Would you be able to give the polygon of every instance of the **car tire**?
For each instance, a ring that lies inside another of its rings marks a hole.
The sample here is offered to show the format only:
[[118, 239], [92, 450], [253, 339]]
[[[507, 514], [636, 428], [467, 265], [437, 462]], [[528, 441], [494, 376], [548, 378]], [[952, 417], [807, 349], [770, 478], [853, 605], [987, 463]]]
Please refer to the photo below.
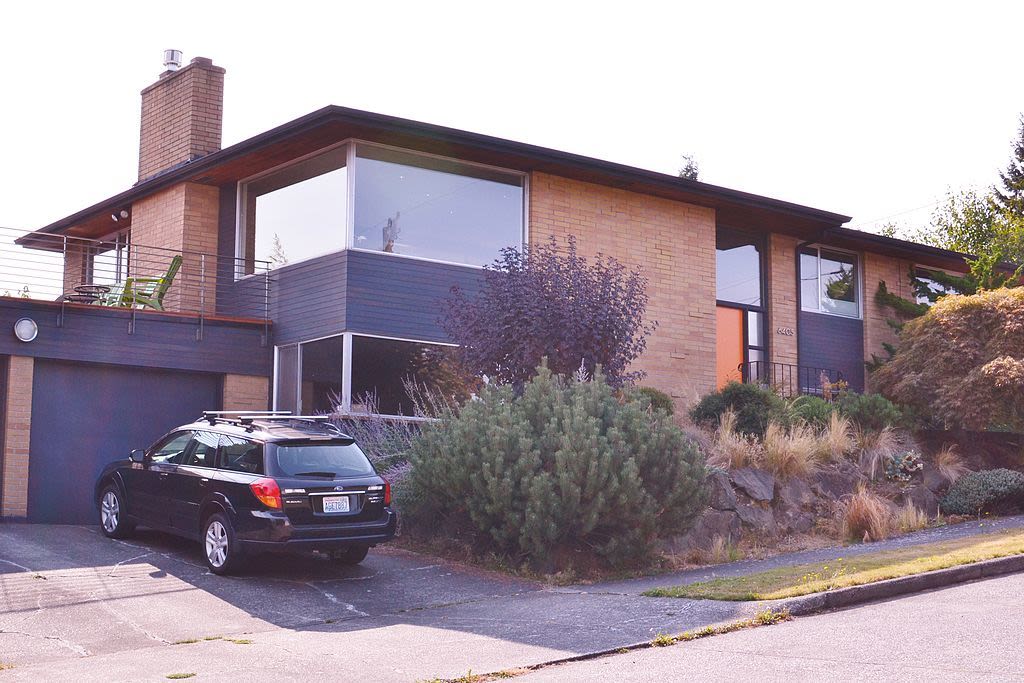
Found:
[[333, 562], [343, 565], [356, 565], [362, 562], [368, 554], [369, 546], [353, 546], [337, 552], [332, 556]]
[[224, 575], [237, 571], [243, 563], [243, 554], [231, 523], [224, 513], [215, 513], [206, 519], [203, 528], [201, 541], [204, 558], [208, 567], [213, 574]]
[[115, 484], [111, 484], [102, 490], [100, 498], [100, 525], [102, 533], [107, 537], [116, 539], [125, 538], [133, 532], [135, 527], [134, 523], [127, 518], [126, 514], [127, 510], [123, 496], [119, 488]]

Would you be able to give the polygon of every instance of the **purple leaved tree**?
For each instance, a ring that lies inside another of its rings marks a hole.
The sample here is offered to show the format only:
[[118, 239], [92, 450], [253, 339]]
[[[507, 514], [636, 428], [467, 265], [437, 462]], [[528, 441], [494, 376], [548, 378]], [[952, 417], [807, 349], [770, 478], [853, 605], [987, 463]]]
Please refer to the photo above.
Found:
[[562, 251], [553, 236], [548, 242], [520, 250], [508, 247], [494, 263], [484, 269], [481, 287], [474, 295], [454, 287], [445, 304], [441, 325], [454, 342], [459, 343], [466, 368], [502, 383], [520, 386], [531, 378], [544, 358], [552, 371], [568, 377], [582, 367], [591, 375], [599, 364], [610, 385], [619, 386], [641, 379], [642, 372], [627, 372], [628, 365], [644, 351], [647, 339], [658, 323], [643, 320], [648, 301], [646, 281], [638, 269], [630, 271], [616, 259], [599, 254], [592, 262], [578, 254], [575, 237], [569, 236]]

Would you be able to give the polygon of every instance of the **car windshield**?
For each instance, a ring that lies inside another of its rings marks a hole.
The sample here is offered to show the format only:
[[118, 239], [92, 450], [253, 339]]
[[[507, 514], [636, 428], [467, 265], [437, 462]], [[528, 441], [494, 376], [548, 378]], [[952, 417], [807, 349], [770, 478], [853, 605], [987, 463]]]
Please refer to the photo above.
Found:
[[373, 474], [374, 469], [359, 447], [350, 442], [341, 443], [277, 445], [276, 458], [279, 471], [285, 476], [346, 477]]

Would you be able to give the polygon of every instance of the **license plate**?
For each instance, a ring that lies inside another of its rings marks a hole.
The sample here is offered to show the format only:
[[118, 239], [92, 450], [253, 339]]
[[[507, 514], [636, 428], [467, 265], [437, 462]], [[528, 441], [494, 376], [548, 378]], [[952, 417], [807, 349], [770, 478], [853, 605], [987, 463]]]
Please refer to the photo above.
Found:
[[323, 513], [342, 513], [350, 511], [350, 500], [348, 496], [337, 496], [333, 497], [323, 497]]

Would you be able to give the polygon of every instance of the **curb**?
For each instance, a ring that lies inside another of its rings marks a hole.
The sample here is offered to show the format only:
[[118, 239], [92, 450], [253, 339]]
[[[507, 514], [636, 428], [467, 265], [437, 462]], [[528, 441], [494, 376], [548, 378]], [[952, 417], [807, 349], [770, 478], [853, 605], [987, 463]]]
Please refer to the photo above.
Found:
[[1016, 555], [947, 568], [910, 576], [891, 579], [858, 586], [854, 586], [772, 603], [789, 610], [793, 616], [807, 615], [827, 610], [836, 609], [954, 585], [1024, 571], [1024, 555]]

